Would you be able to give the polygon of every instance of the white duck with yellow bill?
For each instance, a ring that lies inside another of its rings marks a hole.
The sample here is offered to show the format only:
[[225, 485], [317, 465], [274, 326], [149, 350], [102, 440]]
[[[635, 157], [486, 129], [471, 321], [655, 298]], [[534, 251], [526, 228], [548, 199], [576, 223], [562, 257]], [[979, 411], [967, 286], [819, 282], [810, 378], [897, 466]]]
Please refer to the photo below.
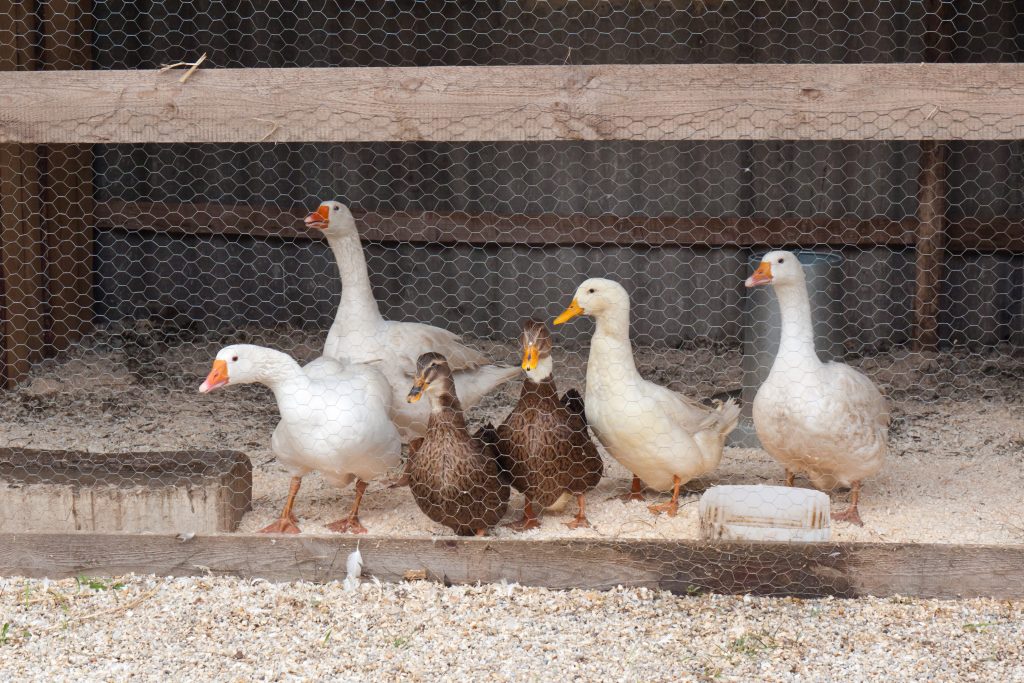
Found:
[[640, 499], [640, 480], [658, 491], [673, 491], [669, 503], [650, 507], [653, 513], [667, 512], [671, 517], [677, 513], [680, 487], [692, 479], [712, 471], [721, 461], [726, 436], [737, 426], [740, 407], [731, 399], [712, 408], [642, 378], [636, 368], [629, 337], [630, 303], [626, 290], [617, 282], [594, 278], [580, 285], [571, 304], [554, 322], [557, 326], [581, 315], [595, 317], [597, 325], [590, 347], [585, 396], [585, 414], [591, 428], [611, 455], [634, 474], [633, 495]]
[[389, 416], [392, 393], [390, 385], [379, 370], [366, 364], [344, 364], [322, 357], [302, 367], [289, 355], [272, 349], [251, 345], [231, 345], [218, 352], [208, 376], [199, 389], [202, 394], [235, 384], [261, 383], [274, 392], [281, 418], [271, 438], [271, 451], [292, 477], [290, 491], [280, 518], [262, 532], [298, 533], [297, 519], [291, 510], [303, 477], [313, 471], [319, 472], [332, 485], [343, 488], [356, 481], [356, 498], [348, 516], [327, 526], [333, 531], [362, 533], [366, 531], [358, 519], [359, 505], [368, 483], [400, 463], [401, 439]]

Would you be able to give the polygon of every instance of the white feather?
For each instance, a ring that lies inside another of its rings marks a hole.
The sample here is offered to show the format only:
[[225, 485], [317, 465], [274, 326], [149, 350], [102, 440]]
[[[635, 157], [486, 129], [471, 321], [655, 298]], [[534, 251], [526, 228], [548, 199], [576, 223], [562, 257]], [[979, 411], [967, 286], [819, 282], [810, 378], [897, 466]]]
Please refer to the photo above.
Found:
[[349, 592], [355, 591], [359, 587], [360, 583], [363, 561], [360, 551], [357, 544], [356, 550], [349, 554], [346, 563], [346, 576], [343, 583], [345, 590]]

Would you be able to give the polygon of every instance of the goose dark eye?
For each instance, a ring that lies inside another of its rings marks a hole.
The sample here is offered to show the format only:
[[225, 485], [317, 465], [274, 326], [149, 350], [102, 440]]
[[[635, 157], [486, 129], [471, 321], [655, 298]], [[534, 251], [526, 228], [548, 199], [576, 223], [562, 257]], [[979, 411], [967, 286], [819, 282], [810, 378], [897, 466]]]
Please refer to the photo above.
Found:
[[233, 356], [231, 360], [234, 362], [237, 362], [239, 358], [238, 357], [236, 354], [235, 356]]
[[784, 263], [784, 258], [780, 258], [778, 262], [780, 265]]
[[588, 290], [589, 295], [590, 294], [594, 294], [595, 293], [595, 289], [592, 288]]
[[335, 206], [336, 207], [333, 207], [334, 212], [335, 211], [339, 210], [339, 207]]

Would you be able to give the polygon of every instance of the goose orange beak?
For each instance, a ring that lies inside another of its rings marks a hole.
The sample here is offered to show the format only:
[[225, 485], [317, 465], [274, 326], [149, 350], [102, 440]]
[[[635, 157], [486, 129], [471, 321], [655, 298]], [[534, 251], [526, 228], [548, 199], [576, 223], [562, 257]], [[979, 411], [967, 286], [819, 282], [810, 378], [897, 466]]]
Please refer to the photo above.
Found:
[[208, 393], [216, 389], [229, 384], [229, 379], [227, 366], [227, 362], [223, 360], [215, 360], [211, 370], [206, 379], [199, 388], [199, 393]]
[[539, 353], [536, 346], [531, 344], [525, 348], [521, 366], [524, 371], [531, 371], [537, 368], [539, 361]]
[[317, 210], [306, 217], [304, 221], [307, 227], [317, 228], [324, 231], [329, 225], [329, 207], [321, 205]]
[[568, 308], [553, 321], [553, 325], [560, 325], [576, 317], [585, 313], [584, 309], [580, 306], [575, 298], [574, 298]]
[[422, 377], [417, 377], [413, 386], [410, 390], [407, 396], [407, 403], [413, 403], [419, 401], [423, 394], [425, 392], [429, 385]]
[[745, 286], [748, 288], [771, 284], [773, 280], [770, 262], [763, 261], [756, 270], [745, 282]]

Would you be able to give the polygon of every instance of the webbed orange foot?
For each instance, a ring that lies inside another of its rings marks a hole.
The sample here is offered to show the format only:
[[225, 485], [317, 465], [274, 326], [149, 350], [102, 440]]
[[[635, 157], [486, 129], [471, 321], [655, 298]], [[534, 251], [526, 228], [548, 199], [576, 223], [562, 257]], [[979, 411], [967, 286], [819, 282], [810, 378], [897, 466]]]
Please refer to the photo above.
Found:
[[669, 517], [675, 517], [678, 513], [678, 501], [674, 498], [666, 503], [651, 505], [648, 508], [651, 513], [655, 515], [659, 515], [666, 512]]
[[301, 531], [295, 522], [287, 518], [281, 518], [273, 523], [259, 530], [259, 533], [274, 533], [299, 534]]
[[338, 533], [343, 533], [364, 534], [369, 531], [362, 525], [357, 517], [350, 517], [327, 524], [325, 528]]

